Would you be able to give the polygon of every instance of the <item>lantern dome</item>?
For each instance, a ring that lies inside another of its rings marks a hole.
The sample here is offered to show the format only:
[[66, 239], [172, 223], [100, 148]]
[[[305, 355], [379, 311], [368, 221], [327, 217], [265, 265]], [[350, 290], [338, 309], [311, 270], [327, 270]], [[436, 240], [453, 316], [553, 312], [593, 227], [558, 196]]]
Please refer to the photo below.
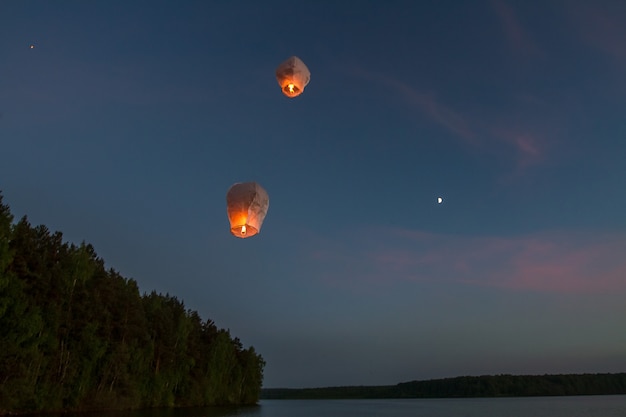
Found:
[[231, 186], [226, 195], [227, 207], [227, 212], [230, 224], [231, 235], [241, 238], [249, 238], [259, 233], [264, 219], [267, 213], [269, 206], [269, 197], [266, 191], [258, 184], [254, 182], [247, 182], [243, 183], [236, 183]]
[[310, 80], [310, 71], [300, 58], [292, 56], [278, 66], [276, 70], [276, 76], [278, 83], [281, 87], [283, 94], [289, 98], [293, 98], [301, 94]]

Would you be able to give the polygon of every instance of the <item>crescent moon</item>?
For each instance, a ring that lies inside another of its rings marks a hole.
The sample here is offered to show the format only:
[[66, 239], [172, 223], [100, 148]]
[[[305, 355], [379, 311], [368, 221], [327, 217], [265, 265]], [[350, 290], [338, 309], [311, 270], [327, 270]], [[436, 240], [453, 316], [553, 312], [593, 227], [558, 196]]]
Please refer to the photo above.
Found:
[[443, 201], [444, 200], [440, 197], [438, 197], [437, 200], [438, 204], [441, 204]]

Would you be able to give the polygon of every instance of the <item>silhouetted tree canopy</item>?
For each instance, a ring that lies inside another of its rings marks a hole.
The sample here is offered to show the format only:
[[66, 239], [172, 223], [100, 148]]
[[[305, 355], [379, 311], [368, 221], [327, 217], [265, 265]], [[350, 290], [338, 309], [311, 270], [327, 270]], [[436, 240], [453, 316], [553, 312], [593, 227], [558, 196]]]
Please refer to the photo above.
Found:
[[549, 396], [588, 395], [609, 395], [626, 394], [626, 373], [604, 374], [517, 375], [494, 375], [472, 376], [406, 382], [395, 385], [379, 386], [350, 386], [294, 389], [284, 388], [263, 389], [260, 397], [264, 399], [362, 399], [385, 398], [439, 398]]
[[256, 403], [259, 399], [265, 362], [252, 347], [244, 349], [239, 339], [231, 337], [229, 331], [217, 328], [211, 320], [202, 320], [197, 312], [189, 310], [174, 296], [153, 293], [141, 295], [136, 282], [105, 266], [90, 244], [77, 245], [64, 243], [60, 232], [51, 233], [44, 225], [33, 227], [25, 216], [15, 224], [8, 205], [4, 205], [0, 193], [0, 412], [105, 409], [123, 409], [168, 406], [197, 406]]

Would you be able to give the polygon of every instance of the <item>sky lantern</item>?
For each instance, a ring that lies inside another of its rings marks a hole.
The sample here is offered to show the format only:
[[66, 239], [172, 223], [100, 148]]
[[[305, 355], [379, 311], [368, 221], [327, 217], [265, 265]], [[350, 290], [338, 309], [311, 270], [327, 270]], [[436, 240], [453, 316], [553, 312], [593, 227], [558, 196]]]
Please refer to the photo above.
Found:
[[264, 219], [269, 207], [269, 197], [266, 191], [258, 184], [254, 182], [246, 182], [244, 183], [236, 183], [231, 186], [227, 193], [227, 212], [230, 223], [231, 233], [235, 236], [241, 238], [249, 238], [259, 233]]
[[290, 98], [293, 98], [301, 94], [310, 80], [310, 74], [309, 70], [302, 60], [295, 56], [292, 56], [277, 67], [276, 71], [276, 75], [278, 83], [281, 87], [283, 94]]

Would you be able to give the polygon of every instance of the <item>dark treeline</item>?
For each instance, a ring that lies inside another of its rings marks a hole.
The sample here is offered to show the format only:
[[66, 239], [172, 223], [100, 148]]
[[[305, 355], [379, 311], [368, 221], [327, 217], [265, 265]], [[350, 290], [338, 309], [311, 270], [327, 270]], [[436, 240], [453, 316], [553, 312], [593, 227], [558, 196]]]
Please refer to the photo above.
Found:
[[616, 373], [614, 374], [576, 374], [554, 375], [517, 375], [471, 376], [408, 382], [385, 386], [354, 386], [292, 389], [284, 388], [262, 389], [260, 398], [267, 399], [352, 399], [395, 398], [440, 398], [548, 396], [591, 395], [605, 395], [626, 394], [626, 373]]
[[52, 233], [43, 225], [32, 227], [25, 216], [15, 224], [9, 207], [3, 204], [0, 193], [0, 412], [105, 409], [124, 409], [169, 406], [197, 406], [256, 403], [259, 399], [265, 362], [253, 347], [244, 349], [239, 339], [231, 337], [229, 331], [217, 328], [211, 320], [202, 320], [197, 312], [185, 309], [183, 302], [172, 296], [153, 293], [141, 295], [135, 280], [125, 278], [113, 269], [107, 269], [90, 244], [77, 245], [64, 243], [60, 232]]

